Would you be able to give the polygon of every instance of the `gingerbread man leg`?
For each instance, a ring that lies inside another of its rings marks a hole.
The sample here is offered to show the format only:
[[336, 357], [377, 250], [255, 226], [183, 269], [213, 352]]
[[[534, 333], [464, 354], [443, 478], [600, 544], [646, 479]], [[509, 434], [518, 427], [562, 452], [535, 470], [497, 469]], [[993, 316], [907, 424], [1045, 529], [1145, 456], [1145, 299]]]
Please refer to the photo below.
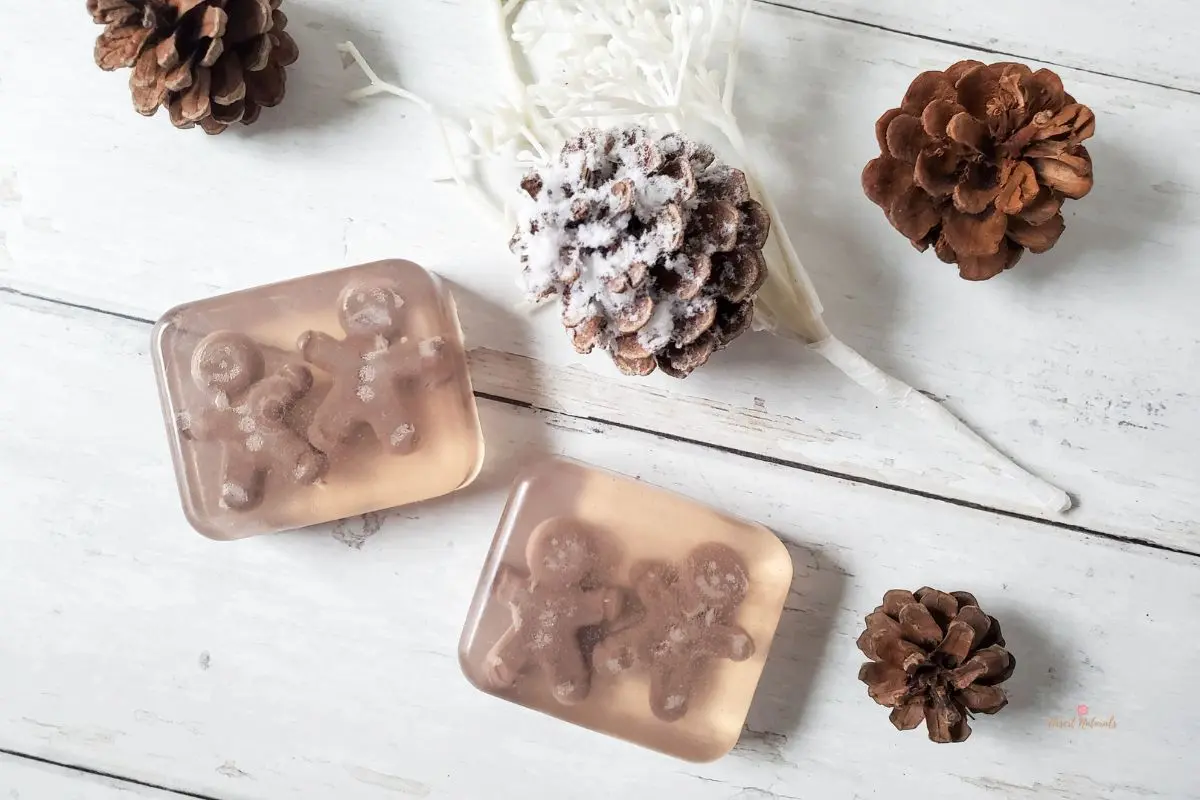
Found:
[[592, 660], [595, 670], [604, 674], [615, 675], [632, 668], [636, 660], [636, 642], [639, 631], [636, 627], [612, 634], [601, 640], [596, 646], [593, 652]]
[[298, 436], [289, 431], [279, 434], [277, 441], [273, 443], [273, 457], [277, 459], [278, 465], [286, 471], [288, 479], [297, 484], [307, 485], [316, 482], [324, 472], [326, 464], [326, 457], [316, 451]]
[[491, 649], [485, 661], [485, 680], [492, 689], [506, 689], [514, 685], [520, 674], [529, 663], [529, 654], [524, 640], [515, 629], [510, 628]]
[[231, 509], [240, 511], [252, 508], [260, 502], [262, 494], [263, 475], [254, 463], [243, 454], [230, 448], [226, 448], [223, 454], [222, 473], [222, 482], [220, 492], [221, 503]]
[[561, 704], [570, 705], [578, 703], [586, 698], [590, 690], [590, 673], [578, 646], [565, 646], [555, 651], [553, 662], [544, 665], [551, 678], [553, 695]]
[[699, 665], [689, 660], [681, 663], [662, 663], [656, 666], [651, 676], [650, 699], [651, 708], [656, 717], [667, 722], [674, 722], [685, 716], [688, 710], [691, 694], [695, 687], [695, 681], [700, 672]]
[[339, 409], [333, 408], [328, 404], [323, 404], [317, 411], [308, 430], [308, 437], [315, 448], [327, 453], [332, 452], [340, 446], [350, 434], [359, 420], [345, 414]]

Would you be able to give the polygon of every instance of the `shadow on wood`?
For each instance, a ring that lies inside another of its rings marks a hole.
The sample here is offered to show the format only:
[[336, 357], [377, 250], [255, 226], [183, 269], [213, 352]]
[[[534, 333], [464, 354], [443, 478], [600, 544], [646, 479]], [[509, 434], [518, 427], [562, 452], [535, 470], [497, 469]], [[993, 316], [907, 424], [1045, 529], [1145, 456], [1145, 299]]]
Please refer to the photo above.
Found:
[[287, 6], [288, 31], [296, 41], [300, 54], [298, 61], [286, 71], [287, 85], [285, 98], [278, 107], [266, 110], [255, 124], [246, 128], [238, 127], [239, 134], [247, 138], [271, 138], [348, 122], [367, 107], [363, 104], [347, 101], [344, 95], [366, 83], [358, 69], [347, 69], [337, 48], [342, 42], [352, 41], [366, 53], [374, 66], [388, 75], [396, 75], [395, 66], [379, 32], [362, 30], [338, 12], [338, 3], [306, 4], [293, 3]]
[[821, 665], [826, 662], [825, 655], [845, 588], [847, 574], [826, 552], [814, 547], [785, 541], [793, 560], [795, 574], [771, 651], [742, 735], [733, 752], [753, 760], [789, 764], [789, 740], [801, 730], [804, 711], [810, 701]]
[[[999, 619], [1007, 648], [1017, 660], [1014, 674], [1004, 685], [1009, 701], [1009, 705], [998, 713], [997, 718], [1012, 722], [1019, 719], [1021, 730], [1034, 725], [1044, 727], [1050, 717], [1066, 717], [1072, 715], [1077, 704], [1097, 699], [1068, 695], [1071, 687], [1080, 685], [1076, 672], [1078, 668], [1072, 642], [1050, 636], [1043, 624], [1016, 609], [985, 607], [985, 611]], [[989, 725], [989, 720], [982, 720], [979, 725]], [[1089, 665], [1083, 655], [1085, 665]]]

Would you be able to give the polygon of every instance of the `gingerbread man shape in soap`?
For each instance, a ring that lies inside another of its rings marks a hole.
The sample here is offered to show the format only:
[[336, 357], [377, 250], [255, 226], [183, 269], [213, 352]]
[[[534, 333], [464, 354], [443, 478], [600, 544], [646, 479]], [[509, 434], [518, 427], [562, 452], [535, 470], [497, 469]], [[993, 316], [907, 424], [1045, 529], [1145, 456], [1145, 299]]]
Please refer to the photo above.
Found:
[[742, 661], [754, 654], [754, 644], [748, 633], [732, 621], [749, 588], [748, 574], [742, 559], [729, 547], [711, 542], [693, 549], [681, 567], [661, 562], [645, 562], [634, 567], [631, 574], [634, 590], [642, 607], [630, 623], [618, 623], [615, 632], [600, 642], [592, 658], [598, 671], [612, 675], [640, 665], [650, 674], [650, 703], [654, 715], [667, 722], [677, 721], [686, 714], [694, 692], [711, 660], [721, 658]]
[[494, 689], [511, 688], [523, 672], [537, 666], [547, 678], [556, 701], [573, 705], [588, 697], [591, 674], [580, 637], [583, 629], [616, 619], [623, 606], [623, 592], [600, 584], [604, 567], [598, 538], [574, 520], [559, 517], [544, 521], [532, 532], [525, 551], [529, 573], [526, 577], [510, 567], [502, 566], [494, 583], [494, 594], [511, 609], [511, 624], [490, 651], [485, 662], [487, 684]]
[[196, 346], [191, 361], [191, 374], [196, 385], [212, 397], [212, 405], [198, 415], [184, 416], [181, 421], [181, 433], [188, 439], [217, 442], [221, 448], [221, 474], [220, 501], [223, 506], [235, 510], [248, 510], [262, 501], [266, 473], [277, 469], [295, 484], [313, 484], [323, 475], [326, 459], [289, 426], [286, 417], [297, 401], [311, 390], [313, 379], [308, 367], [298, 364], [287, 364], [265, 378], [262, 352], [257, 344], [247, 336], [229, 331], [219, 331], [208, 335]]
[[338, 319], [346, 335], [341, 341], [321, 332], [307, 331], [298, 338], [297, 347], [306, 360], [331, 375], [332, 387], [316, 412], [308, 433], [313, 444], [326, 453], [334, 452], [357, 429], [366, 425], [388, 453], [403, 454], [411, 452], [417, 446], [418, 434], [410, 410], [413, 391], [410, 381], [422, 375], [434, 380], [436, 369], [444, 360], [444, 338], [435, 337], [413, 342], [401, 333], [404, 301], [394, 285], [384, 280], [351, 284], [338, 297]]

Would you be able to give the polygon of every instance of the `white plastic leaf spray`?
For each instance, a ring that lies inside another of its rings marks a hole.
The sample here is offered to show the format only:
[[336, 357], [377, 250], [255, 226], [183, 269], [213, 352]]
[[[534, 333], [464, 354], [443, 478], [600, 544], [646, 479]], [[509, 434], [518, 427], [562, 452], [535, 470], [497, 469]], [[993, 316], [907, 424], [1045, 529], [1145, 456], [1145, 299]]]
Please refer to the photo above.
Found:
[[[340, 49], [363, 69], [370, 84], [350, 94], [351, 100], [385, 92], [410, 100], [430, 112], [448, 155], [453, 181], [511, 224], [512, 216], [506, 193], [495, 194], [480, 173], [480, 166], [505, 172], [498, 185], [516, 189], [519, 174], [550, 162], [565, 142], [586, 128], [637, 125], [660, 130], [685, 130], [699, 126], [714, 128], [727, 138], [754, 193], [772, 216], [772, 232], [765, 250], [770, 275], [755, 300], [755, 327], [806, 344], [860, 385], [893, 407], [903, 408], [970, 447], [990, 473], [1013, 483], [1037, 512], [1064, 512], [1073, 505], [1067, 493], [1021, 468], [932, 399], [881, 370], [830, 332], [823, 318], [821, 302], [770, 195], [765, 191], [733, 111], [742, 30], [752, 0], [477, 0], [489, 13], [501, 45], [507, 91], [503, 101], [461, 124], [447, 120], [429, 101], [380, 79], [351, 42]], [[468, 153], [455, 151], [450, 130], [455, 128], [471, 145]], [[518, 68], [517, 52], [533, 76], [527, 82]], [[533, 67], [537, 62], [555, 64], [544, 76]]]

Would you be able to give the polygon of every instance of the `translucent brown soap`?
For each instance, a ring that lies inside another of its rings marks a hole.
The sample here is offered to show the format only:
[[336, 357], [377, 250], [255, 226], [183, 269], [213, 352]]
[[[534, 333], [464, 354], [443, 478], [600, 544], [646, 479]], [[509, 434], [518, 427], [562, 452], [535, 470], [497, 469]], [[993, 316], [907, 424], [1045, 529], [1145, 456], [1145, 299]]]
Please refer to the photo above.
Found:
[[166, 313], [154, 330], [153, 348], [161, 397], [185, 514], [196, 530], [214, 539], [231, 539], [304, 526], [441, 496], [473, 480], [482, 462], [483, 444], [459, 323], [451, 294], [437, 277], [410, 261], [388, 260], [310, 276], [186, 304]]
[[532, 465], [519, 476], [493, 542], [460, 643], [460, 661], [467, 678], [481, 690], [555, 717], [691, 761], [711, 761], [730, 751], [742, 730], [791, 584], [792, 563], [786, 548], [769, 530], [665, 490], [565, 459], [553, 458]]

